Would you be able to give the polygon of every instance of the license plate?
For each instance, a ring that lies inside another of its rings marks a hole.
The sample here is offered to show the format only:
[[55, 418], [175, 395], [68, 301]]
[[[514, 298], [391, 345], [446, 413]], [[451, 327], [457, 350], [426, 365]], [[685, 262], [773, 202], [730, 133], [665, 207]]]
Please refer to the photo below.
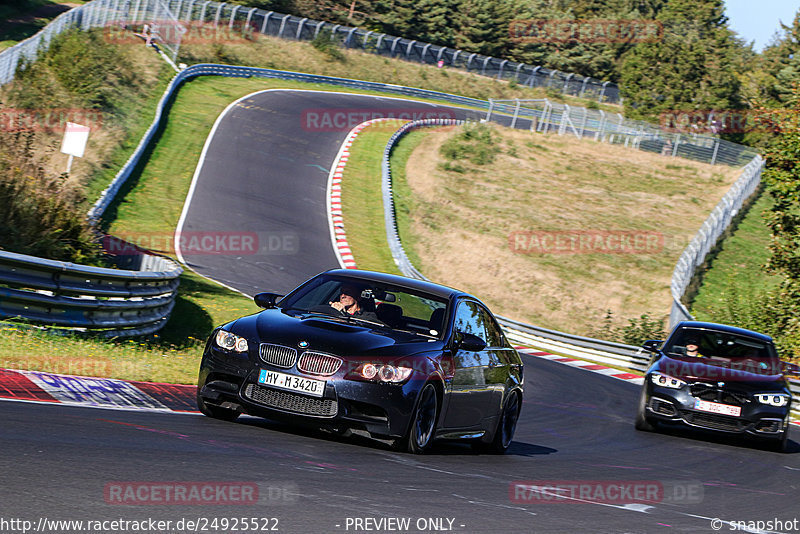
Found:
[[262, 369], [259, 374], [258, 383], [286, 390], [298, 392], [317, 397], [321, 397], [324, 393], [326, 382], [324, 381], [305, 378], [297, 376]]
[[701, 411], [739, 417], [741, 414], [741, 407], [723, 404], [719, 403], [715, 403], [697, 399], [695, 402], [694, 408]]

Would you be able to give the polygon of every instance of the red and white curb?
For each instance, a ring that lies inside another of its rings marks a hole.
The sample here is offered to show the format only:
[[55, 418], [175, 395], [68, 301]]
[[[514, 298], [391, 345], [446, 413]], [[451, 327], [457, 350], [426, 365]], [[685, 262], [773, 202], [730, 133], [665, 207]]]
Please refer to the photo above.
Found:
[[0, 369], [0, 400], [12, 400], [36, 403], [72, 405], [88, 407], [157, 412], [184, 413], [196, 413], [196, 386], [120, 380], [116, 379], [65, 375], [36, 371]]
[[556, 355], [536, 349], [521, 346], [516, 348], [518, 352], [534, 356], [600, 374], [633, 383], [639, 385], [643, 385], [643, 378], [641, 375], [623, 371], [587, 361]]
[[343, 221], [341, 188], [343, 173], [350, 156], [350, 149], [354, 141], [361, 131], [374, 124], [389, 121], [399, 121], [395, 118], [377, 118], [359, 124], [350, 131], [342, 144], [329, 174], [327, 193], [327, 199], [330, 231], [335, 253], [342, 268], [355, 269], [357, 266], [347, 239]]

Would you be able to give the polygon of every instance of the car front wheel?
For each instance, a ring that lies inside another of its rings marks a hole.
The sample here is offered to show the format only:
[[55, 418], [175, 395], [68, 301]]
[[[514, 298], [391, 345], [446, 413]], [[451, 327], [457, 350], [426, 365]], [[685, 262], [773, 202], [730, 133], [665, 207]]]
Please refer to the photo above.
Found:
[[236, 410], [225, 408], [208, 404], [198, 392], [196, 399], [198, 408], [201, 413], [209, 417], [226, 421], [233, 421], [239, 417], [240, 411]]
[[433, 440], [434, 431], [439, 409], [438, 397], [434, 386], [430, 382], [423, 387], [412, 416], [410, 427], [405, 437], [399, 443], [400, 449], [404, 449], [411, 453], [418, 454], [424, 453], [430, 446]]
[[653, 432], [655, 428], [653, 423], [646, 415], [647, 398], [646, 391], [643, 387], [640, 397], [635, 422], [635, 428], [640, 431]]

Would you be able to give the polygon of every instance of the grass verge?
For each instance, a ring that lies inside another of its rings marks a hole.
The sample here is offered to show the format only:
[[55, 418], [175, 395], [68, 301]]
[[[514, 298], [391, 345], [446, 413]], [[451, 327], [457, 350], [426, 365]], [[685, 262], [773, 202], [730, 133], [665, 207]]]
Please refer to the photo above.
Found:
[[763, 191], [730, 235], [720, 244], [719, 249], [703, 274], [702, 282], [696, 295], [691, 304], [691, 312], [697, 319], [715, 322], [726, 322], [729, 317], [729, 307], [736, 304], [732, 299], [746, 299], [779, 286], [781, 278], [764, 272], [762, 267], [768, 260], [770, 253], [767, 247], [771, 234], [763, 219], [763, 214], [773, 203], [771, 196]]
[[[639, 315], [666, 316], [669, 308], [669, 277], [681, 252], [698, 227], [740, 172], [736, 169], [674, 159], [590, 141], [493, 127], [493, 149], [488, 152], [470, 153], [469, 143], [449, 147], [450, 160], [439, 149], [458, 135], [459, 131], [416, 131], [402, 140], [393, 154], [392, 167], [401, 239], [414, 264], [433, 280], [480, 295], [497, 313], [543, 326], [581, 334], [593, 334], [608, 310], [613, 310], [617, 325]], [[516, 251], [513, 236], [518, 232], [557, 233], [566, 230], [583, 234], [627, 232], [658, 236], [658, 247], [624, 254], [608, 250], [538, 251], [526, 246]], [[357, 259], [367, 254], [359, 234], [370, 224], [348, 209], [348, 190], [342, 190], [348, 237]], [[350, 161], [359, 156], [355, 144]], [[351, 176], [348, 187], [359, 189]]]

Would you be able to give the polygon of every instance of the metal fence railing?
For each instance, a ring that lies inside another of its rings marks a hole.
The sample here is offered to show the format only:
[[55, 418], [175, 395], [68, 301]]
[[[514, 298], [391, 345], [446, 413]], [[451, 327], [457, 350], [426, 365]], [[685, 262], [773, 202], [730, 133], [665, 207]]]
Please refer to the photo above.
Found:
[[525, 100], [490, 100], [487, 120], [498, 114], [512, 117], [512, 126], [542, 133], [554, 132], [564, 135], [573, 135], [578, 138], [588, 138], [607, 143], [616, 144], [673, 157], [679, 157], [712, 164], [724, 164], [732, 166], [743, 166], [749, 163], [759, 154], [750, 147], [726, 141], [714, 136], [668, 130], [644, 121], [627, 119], [620, 114], [557, 103], [547, 99]]
[[166, 258], [145, 254], [124, 258], [136, 270], [127, 270], [86, 266], [8, 252], [0, 250], [0, 318], [29, 322], [90, 331], [106, 337], [128, 337], [149, 334], [157, 331], [166, 323], [172, 310], [182, 269], [174, 262]]
[[333, 42], [344, 47], [420, 63], [462, 69], [475, 74], [518, 83], [523, 86], [551, 89], [560, 93], [610, 103], [620, 103], [619, 86], [610, 82], [469, 52], [367, 30], [303, 18], [285, 14], [206, 0], [94, 0], [64, 13], [36, 35], [0, 53], [0, 86], [12, 80], [21, 59], [33, 60], [40, 48], [47, 48], [51, 38], [70, 26], [76, 26], [83, 29], [149, 22], [151, 33], [161, 47], [165, 47], [174, 61], [181, 41], [181, 35], [188, 29], [183, 26], [193, 23], [206, 23], [248, 35], [255, 32], [291, 40], [313, 40], [322, 33], [328, 34]]
[[[13, 80], [17, 69], [23, 61], [35, 61], [39, 51], [47, 49], [53, 37], [70, 28], [77, 28], [83, 30], [152, 21], [176, 21], [172, 13], [163, 0], [92, 0], [91, 2], [75, 7], [61, 14], [35, 35], [0, 52], [0, 86]], [[161, 40], [159, 44], [166, 49], [173, 60], [177, 54], [179, 43]]]
[[[513, 342], [608, 365], [620, 367], [642, 373], [647, 369], [651, 355], [636, 346], [585, 337], [547, 329], [501, 317], [497, 317], [509, 339]], [[382, 160], [382, 188], [384, 208], [385, 231], [391, 254], [402, 275], [418, 279], [428, 280], [412, 263], [404, 250], [397, 227], [393, 194], [390, 159], [393, 148], [402, 137], [414, 129], [444, 125], [458, 125], [464, 122], [448, 119], [426, 119], [406, 123], [399, 128], [386, 144]], [[733, 212], [734, 199], [746, 199], [752, 192], [750, 183], [760, 177], [761, 160], [758, 156], [744, 169], [742, 177], [734, 185], [720, 204], [727, 206], [727, 211], [717, 214], [717, 208], [709, 218], [723, 230], [730, 221], [729, 214]], [[800, 399], [800, 381], [793, 379], [789, 383], [793, 394]], [[709, 239], [713, 232], [705, 226], [698, 235], [707, 235], [712, 246], [716, 239]], [[691, 244], [687, 250], [696, 250], [698, 255], [707, 253], [702, 246], [694, 248]], [[794, 419], [800, 419], [800, 405], [792, 410]], [[690, 280], [693, 269], [688, 274]]]
[[751, 162], [744, 167], [740, 176], [731, 188], [717, 205], [698, 231], [680, 257], [673, 272], [670, 286], [673, 302], [670, 317], [670, 326], [682, 320], [691, 319], [691, 315], [682, 302], [684, 296], [698, 268], [704, 263], [707, 256], [728, 227], [745, 202], [756, 190], [760, 183], [764, 162], [760, 155], [756, 155]]

